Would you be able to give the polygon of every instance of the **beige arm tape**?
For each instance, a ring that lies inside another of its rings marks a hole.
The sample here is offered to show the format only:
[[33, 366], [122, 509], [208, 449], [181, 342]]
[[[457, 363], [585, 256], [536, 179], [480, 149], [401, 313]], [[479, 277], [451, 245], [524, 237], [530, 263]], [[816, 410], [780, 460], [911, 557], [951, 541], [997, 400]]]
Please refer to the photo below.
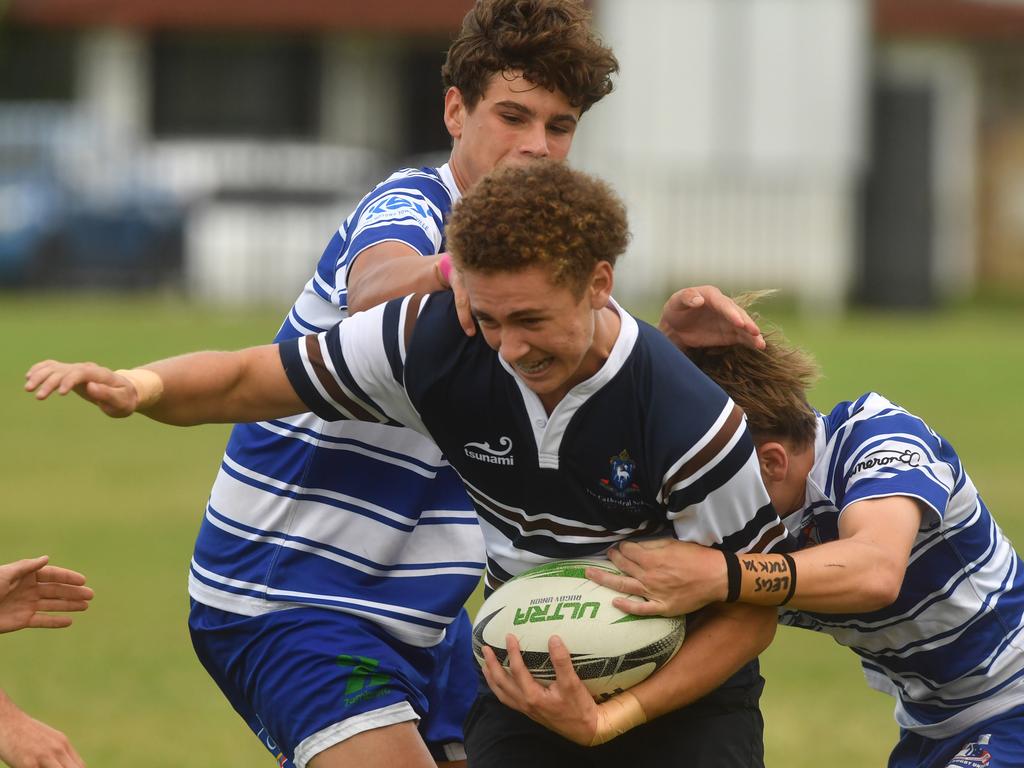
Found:
[[161, 377], [154, 371], [142, 368], [122, 369], [115, 371], [115, 373], [129, 380], [136, 389], [138, 400], [135, 411], [142, 411], [156, 404], [160, 399], [164, 390], [164, 383]]
[[647, 723], [647, 717], [638, 699], [632, 694], [627, 691], [615, 696], [598, 706], [598, 725], [590, 746], [596, 746], [607, 742], [642, 724]]

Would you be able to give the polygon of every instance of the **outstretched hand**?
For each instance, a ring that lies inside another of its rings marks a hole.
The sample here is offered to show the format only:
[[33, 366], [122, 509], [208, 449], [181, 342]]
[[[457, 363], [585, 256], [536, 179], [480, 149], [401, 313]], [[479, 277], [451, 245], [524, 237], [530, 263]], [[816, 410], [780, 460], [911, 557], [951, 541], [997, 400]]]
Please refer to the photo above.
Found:
[[694, 543], [665, 538], [649, 541], [622, 543], [608, 551], [609, 559], [624, 575], [618, 575], [603, 569], [586, 568], [586, 576], [592, 581], [628, 595], [644, 596], [645, 601], [638, 601], [625, 596], [613, 599], [613, 605], [621, 611], [637, 615], [677, 616], [693, 612], [712, 602], [724, 600], [727, 590], [727, 577], [724, 559], [720, 551]]
[[84, 399], [96, 405], [108, 416], [119, 418], [128, 416], [135, 412], [139, 402], [139, 396], [134, 384], [126, 378], [108, 369], [93, 363], [67, 363], [51, 360], [45, 360], [33, 365], [26, 374], [25, 391], [34, 392], [37, 400], [46, 400], [54, 391], [63, 397], [72, 391]]
[[70, 617], [52, 614], [51, 612], [74, 612], [86, 610], [95, 593], [85, 585], [85, 576], [73, 570], [47, 565], [48, 557], [43, 556], [32, 559], [25, 559], [0, 566], [0, 633], [16, 631], [25, 628], [61, 628], [69, 626], [72, 622]]
[[663, 307], [659, 328], [674, 345], [683, 351], [696, 348], [741, 345], [756, 349], [765, 349], [765, 342], [758, 326], [747, 312], [732, 299], [713, 286], [706, 285], [681, 289], [672, 295]]

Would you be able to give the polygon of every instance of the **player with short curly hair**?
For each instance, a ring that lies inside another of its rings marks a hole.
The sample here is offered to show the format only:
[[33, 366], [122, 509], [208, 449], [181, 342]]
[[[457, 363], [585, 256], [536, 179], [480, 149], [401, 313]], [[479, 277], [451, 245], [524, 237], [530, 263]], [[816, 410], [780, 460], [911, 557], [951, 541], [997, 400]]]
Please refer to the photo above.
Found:
[[481, 274], [516, 271], [533, 266], [542, 266], [548, 271], [555, 285], [569, 288], [579, 295], [597, 264], [603, 260], [613, 266], [629, 241], [625, 208], [606, 183], [594, 177], [584, 176], [570, 179], [568, 171], [539, 163], [521, 170], [521, 187], [511, 187], [497, 174], [482, 180], [471, 196], [464, 199], [448, 223], [447, 232], [450, 251], [460, 269]]

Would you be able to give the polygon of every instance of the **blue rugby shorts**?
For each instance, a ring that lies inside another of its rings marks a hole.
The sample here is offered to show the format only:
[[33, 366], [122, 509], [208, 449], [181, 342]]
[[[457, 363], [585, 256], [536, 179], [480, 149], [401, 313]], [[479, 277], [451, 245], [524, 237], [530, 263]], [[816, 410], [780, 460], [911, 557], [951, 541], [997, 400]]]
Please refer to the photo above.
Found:
[[372, 622], [353, 615], [318, 607], [291, 608], [256, 616], [236, 615], [192, 601], [189, 624], [193, 645], [201, 662], [235, 709], [282, 766], [303, 768], [316, 754], [362, 731], [417, 719], [419, 731], [431, 752], [439, 761], [464, 758], [462, 723], [474, 699], [477, 685], [477, 666], [471, 654], [471, 624], [464, 609], [448, 629], [443, 643], [429, 649], [403, 643]]
[[930, 739], [908, 731], [901, 731], [900, 739], [890, 756], [888, 768], [1019, 768], [1024, 765], [1024, 706], [1020, 706], [947, 739]]

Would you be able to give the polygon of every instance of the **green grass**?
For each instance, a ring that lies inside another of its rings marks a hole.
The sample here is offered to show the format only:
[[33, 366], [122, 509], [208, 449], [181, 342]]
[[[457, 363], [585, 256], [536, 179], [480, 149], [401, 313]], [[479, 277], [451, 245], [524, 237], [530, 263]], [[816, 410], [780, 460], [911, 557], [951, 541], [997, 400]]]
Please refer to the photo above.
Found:
[[[21, 391], [22, 373], [40, 358], [91, 359], [120, 368], [196, 348], [229, 348], [266, 341], [276, 330], [284, 309], [220, 312], [174, 300], [0, 295], [0, 358], [3, 501], [0, 505], [0, 562], [47, 552], [57, 562], [84, 571], [98, 594], [93, 606], [70, 630], [22, 632], [0, 638], [0, 685], [28, 712], [66, 732], [91, 766], [219, 768], [273, 764], [194, 660], [185, 625], [187, 602], [185, 582], [192, 542], [227, 433], [225, 426], [174, 430], [136, 418], [117, 423], [72, 400], [38, 404]], [[863, 315], [824, 323], [784, 314], [782, 325], [791, 337], [815, 351], [827, 375], [812, 397], [819, 408], [874, 388], [924, 416], [956, 445], [989, 505], [1011, 537], [1024, 542], [1024, 512], [1020, 512], [1019, 475], [1024, 449], [1014, 437], [1024, 425], [1024, 348], [1020, 307], [1010, 304], [985, 310], [970, 306], [939, 315]], [[853, 655], [813, 633], [782, 629], [762, 661], [768, 684], [763, 703], [769, 766], [881, 766], [896, 735], [891, 700], [866, 688]]]

